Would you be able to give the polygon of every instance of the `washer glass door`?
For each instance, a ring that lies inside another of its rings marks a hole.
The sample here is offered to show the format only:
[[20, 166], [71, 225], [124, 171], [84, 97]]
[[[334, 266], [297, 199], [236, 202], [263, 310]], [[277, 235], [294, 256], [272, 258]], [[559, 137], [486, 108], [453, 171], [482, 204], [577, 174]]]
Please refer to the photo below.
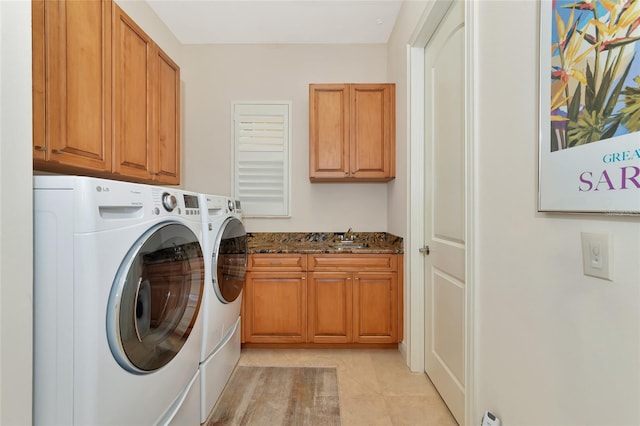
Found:
[[230, 303], [237, 299], [241, 293], [244, 285], [247, 262], [247, 241], [245, 228], [240, 220], [232, 217], [226, 220], [221, 227], [216, 245], [217, 249], [217, 254], [212, 260], [213, 262], [212, 269], [216, 271], [216, 278], [213, 284], [217, 297], [224, 303]]
[[184, 345], [196, 320], [200, 306], [204, 287], [204, 261], [202, 249], [195, 234], [186, 226], [179, 223], [171, 222], [156, 225], [147, 231], [129, 251], [120, 267], [111, 291], [107, 314], [109, 346], [119, 364], [129, 371], [137, 373], [151, 372], [165, 365], [175, 357]]

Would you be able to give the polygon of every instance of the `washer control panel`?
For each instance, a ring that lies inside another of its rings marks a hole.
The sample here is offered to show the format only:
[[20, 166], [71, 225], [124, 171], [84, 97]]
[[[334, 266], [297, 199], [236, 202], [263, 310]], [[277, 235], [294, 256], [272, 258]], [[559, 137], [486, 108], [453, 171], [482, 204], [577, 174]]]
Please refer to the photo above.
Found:
[[185, 210], [186, 215], [191, 216], [200, 216], [199, 199], [197, 194], [187, 194], [183, 194], [183, 198]]

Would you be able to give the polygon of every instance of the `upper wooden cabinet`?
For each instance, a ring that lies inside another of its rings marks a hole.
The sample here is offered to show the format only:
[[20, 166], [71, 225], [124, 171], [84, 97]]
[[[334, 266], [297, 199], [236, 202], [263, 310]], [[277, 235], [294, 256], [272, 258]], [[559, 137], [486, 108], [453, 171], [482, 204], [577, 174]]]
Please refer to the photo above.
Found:
[[54, 172], [83, 174], [152, 183], [179, 184], [180, 170], [179, 106], [180, 102], [180, 79], [179, 68], [132, 19], [110, 0], [75, 1], [71, 0], [34, 0], [33, 5], [33, 71], [34, 169]]
[[121, 8], [114, 5], [113, 48], [114, 146], [113, 172], [147, 181], [155, 181], [168, 184], [179, 184], [179, 68]]
[[111, 170], [111, 33], [112, 1], [91, 1], [37, 0], [32, 3], [33, 63], [33, 153], [35, 169], [63, 171], [65, 167], [78, 167], [88, 171], [107, 172]]
[[113, 88], [114, 110], [114, 173], [131, 176], [145, 180], [152, 180], [152, 160], [154, 119], [153, 114], [154, 103], [152, 82], [154, 61], [153, 55], [154, 45], [150, 37], [116, 5], [114, 9], [114, 32], [113, 59], [114, 81]]
[[156, 97], [155, 101], [156, 111], [155, 115], [156, 121], [156, 140], [153, 171], [155, 179], [164, 183], [173, 184], [179, 184], [180, 180], [180, 68], [158, 47], [155, 52], [156, 60]]
[[342, 181], [363, 182], [389, 181], [395, 177], [395, 84], [310, 84], [309, 89], [309, 129], [310, 155], [309, 174], [311, 182], [338, 182]]

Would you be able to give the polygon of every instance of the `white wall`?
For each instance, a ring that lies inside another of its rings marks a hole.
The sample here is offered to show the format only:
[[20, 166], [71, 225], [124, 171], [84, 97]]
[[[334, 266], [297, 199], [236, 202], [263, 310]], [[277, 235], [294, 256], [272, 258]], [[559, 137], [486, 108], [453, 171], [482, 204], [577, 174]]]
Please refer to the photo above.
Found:
[[245, 219], [247, 230], [257, 232], [346, 231], [350, 226], [356, 231], [387, 231], [387, 184], [362, 184], [310, 183], [308, 177], [308, 84], [313, 83], [352, 82], [387, 82], [386, 66], [387, 62], [385, 45], [184, 45], [181, 68], [184, 85], [184, 157], [183, 186], [196, 191], [225, 195], [231, 194], [231, 101], [292, 101], [292, 196], [291, 219]]
[[[640, 255], [640, 218], [622, 218], [536, 213], [538, 118], [538, 4], [530, 1], [482, 1], [477, 3], [478, 61], [479, 165], [479, 280], [476, 291], [479, 298], [478, 337], [478, 410], [493, 409], [506, 425], [640, 425]], [[583, 276], [580, 246], [580, 231], [602, 231], [612, 234], [614, 243], [614, 283]]]
[[408, 104], [410, 100], [408, 82], [408, 43], [413, 34], [424, 11], [429, 2], [413, 0], [403, 2], [387, 46], [388, 54], [388, 61], [387, 65], [389, 81], [396, 83], [396, 179], [388, 184], [388, 215], [387, 232], [407, 238], [408, 216], [409, 160], [408, 156], [409, 148], [409, 115]]
[[31, 425], [32, 377], [32, 173], [31, 142], [32, 138], [31, 51], [31, 3], [26, 1], [0, 1], [0, 237], [0, 425]]

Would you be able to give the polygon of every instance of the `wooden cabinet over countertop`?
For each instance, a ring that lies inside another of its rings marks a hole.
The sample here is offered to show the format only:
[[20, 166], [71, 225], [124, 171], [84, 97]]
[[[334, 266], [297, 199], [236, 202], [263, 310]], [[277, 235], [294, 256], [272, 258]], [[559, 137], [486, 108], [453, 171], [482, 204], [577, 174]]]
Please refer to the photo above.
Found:
[[68, 0], [33, 0], [32, 5], [33, 33], [33, 124], [34, 170], [80, 174], [149, 183], [179, 184], [180, 180], [180, 77], [179, 68], [125, 12], [111, 0], [72, 1]]
[[311, 182], [385, 182], [395, 178], [395, 84], [310, 84], [309, 89], [309, 174]]
[[314, 347], [392, 347], [403, 339], [402, 276], [402, 254], [350, 254], [250, 254], [243, 303], [242, 331], [244, 343], [256, 346], [262, 344]]

